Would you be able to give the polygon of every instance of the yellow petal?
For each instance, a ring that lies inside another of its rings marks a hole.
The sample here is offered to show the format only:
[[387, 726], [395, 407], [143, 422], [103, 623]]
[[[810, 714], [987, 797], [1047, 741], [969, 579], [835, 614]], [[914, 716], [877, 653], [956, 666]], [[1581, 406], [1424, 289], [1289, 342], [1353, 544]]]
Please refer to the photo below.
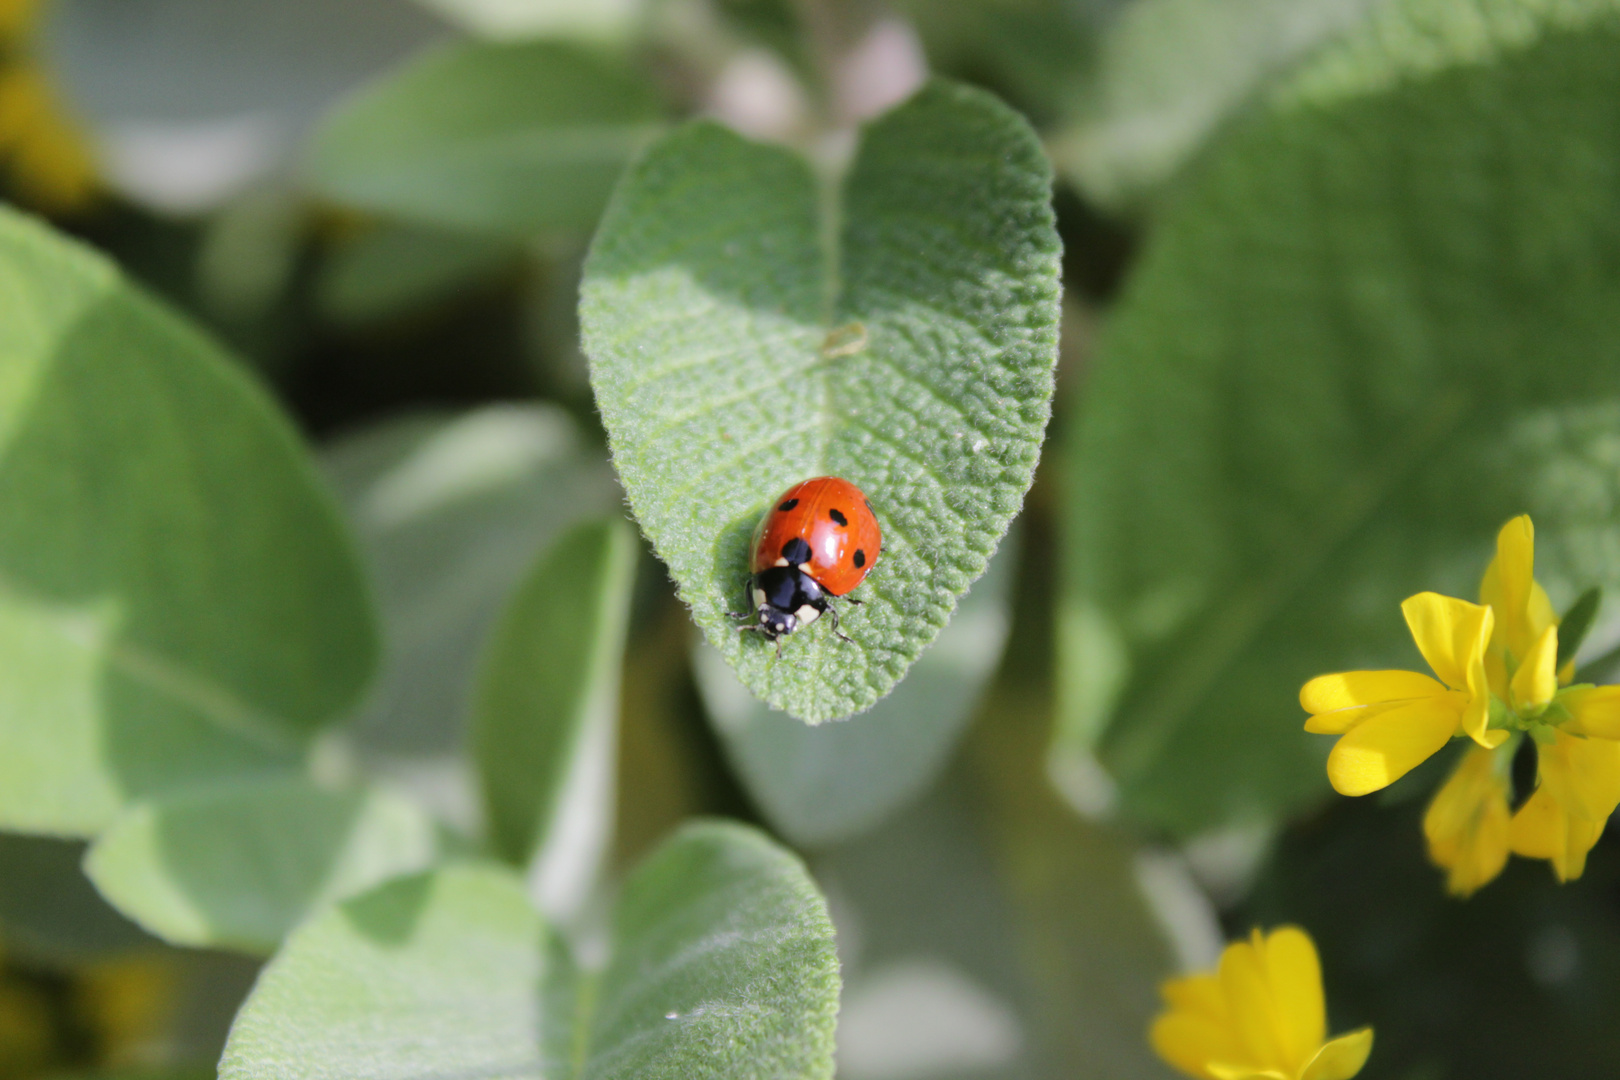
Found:
[[1167, 979], [1160, 987], [1160, 991], [1171, 1011], [1197, 1014], [1219, 1021], [1224, 1021], [1227, 1010], [1217, 977], [1208, 972]]
[[1457, 732], [1465, 700], [1462, 695], [1453, 693], [1445, 697], [1422, 700], [1368, 719], [1341, 737], [1330, 754], [1327, 767], [1328, 776], [1336, 791], [1345, 795], [1363, 795], [1386, 787], [1436, 752]]
[[1548, 626], [1535, 640], [1523, 658], [1512, 680], [1511, 688], [1514, 704], [1520, 708], [1531, 709], [1540, 707], [1551, 701], [1558, 688], [1557, 667], [1557, 626]]
[[1373, 1042], [1373, 1028], [1367, 1027], [1338, 1037], [1324, 1045], [1301, 1074], [1300, 1080], [1349, 1080], [1360, 1072], [1370, 1054]]
[[1216, 1075], [1207, 1068], [1212, 1060], [1229, 1059], [1232, 1053], [1232, 1041], [1226, 1029], [1201, 1017], [1180, 1013], [1167, 1013], [1157, 1017], [1149, 1029], [1149, 1041], [1156, 1053], [1165, 1061], [1185, 1074], [1205, 1080], [1217, 1080]]
[[1400, 707], [1414, 700], [1449, 693], [1442, 683], [1420, 673], [1396, 670], [1347, 672], [1320, 676], [1306, 683], [1300, 693], [1301, 706], [1313, 714], [1303, 726], [1307, 732], [1322, 734], [1342, 734], [1374, 715]]
[[1234, 1035], [1238, 1052], [1228, 1061], [1228, 1065], [1247, 1067], [1257, 1072], [1272, 1069], [1287, 1070], [1289, 1062], [1275, 1022], [1275, 1006], [1262, 954], [1263, 941], [1257, 929], [1251, 942], [1234, 942], [1226, 947], [1221, 957], [1217, 973], [1230, 1011], [1230, 1028]]
[[1538, 745], [1538, 774], [1541, 787], [1546, 789], [1572, 817], [1590, 821], [1606, 820], [1620, 802], [1620, 743], [1602, 739], [1582, 738], [1557, 729], [1555, 740], [1551, 745]]
[[1533, 584], [1534, 534], [1532, 522], [1528, 515], [1521, 515], [1505, 523], [1498, 533], [1496, 555], [1488, 566], [1481, 583], [1480, 593], [1482, 602], [1498, 611], [1497, 642], [1511, 649], [1515, 656], [1523, 657], [1534, 635], [1528, 632], [1526, 616]]
[[1589, 822], [1571, 817], [1545, 787], [1538, 789], [1513, 818], [1510, 828], [1510, 843], [1514, 852], [1526, 857], [1547, 859], [1561, 883], [1578, 878], [1583, 874], [1587, 854], [1601, 834], [1606, 821]]
[[1273, 1068], [1257, 1069], [1251, 1066], [1226, 1062], [1211, 1062], [1208, 1067], [1210, 1075], [1217, 1080], [1293, 1080], [1292, 1076], [1279, 1069]]
[[1308, 1061], [1321, 1045], [1326, 1033], [1325, 1009], [1319, 960], [1312, 940], [1301, 928], [1286, 925], [1273, 931], [1264, 941], [1263, 958], [1275, 1008], [1275, 1025], [1286, 1063], [1296, 1067]]
[[1492, 617], [1490, 608], [1431, 592], [1410, 596], [1402, 605], [1402, 610], [1418, 648], [1441, 681], [1451, 688], [1459, 690], [1467, 688], [1470, 667], [1477, 661], [1482, 662], [1485, 644], [1489, 641]]
[[1447, 891], [1464, 898], [1495, 878], [1505, 866], [1508, 854], [1509, 814], [1507, 780], [1497, 771], [1494, 752], [1472, 747], [1428, 806], [1423, 823], [1430, 859], [1448, 872]]
[[1583, 687], [1564, 692], [1558, 700], [1571, 714], [1574, 720], [1563, 726], [1574, 733], [1603, 739], [1620, 740], [1620, 686]]
[[1445, 692], [1445, 687], [1429, 676], [1405, 670], [1375, 670], [1346, 672], [1319, 676], [1306, 683], [1300, 693], [1300, 703], [1307, 712], [1319, 714], [1356, 707], [1437, 695]]

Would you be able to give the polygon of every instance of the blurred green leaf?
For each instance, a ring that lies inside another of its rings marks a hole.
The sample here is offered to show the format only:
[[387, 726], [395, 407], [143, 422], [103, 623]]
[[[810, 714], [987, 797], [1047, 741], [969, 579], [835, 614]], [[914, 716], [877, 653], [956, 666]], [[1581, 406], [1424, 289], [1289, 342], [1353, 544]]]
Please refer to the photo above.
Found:
[[624, 163], [660, 128], [661, 107], [644, 75], [578, 47], [550, 42], [515, 45], [455, 44], [418, 59], [343, 105], [324, 125], [313, 142], [306, 172], [316, 190], [337, 201], [426, 223], [523, 237], [551, 230], [586, 231], [593, 226]]
[[1559, 622], [1556, 667], [1561, 668], [1575, 657], [1596, 620], [1602, 597], [1601, 587], [1594, 586], [1584, 591], [1564, 613]]
[[798, 845], [820, 845], [843, 840], [869, 829], [925, 789], [945, 764], [978, 705], [985, 684], [998, 665], [1009, 627], [1008, 597], [1016, 537], [1011, 536], [961, 602], [950, 623], [917, 662], [906, 680], [858, 722], [809, 726], [773, 710], [748, 693], [716, 651], [704, 644], [694, 652], [694, 670], [712, 723], [744, 785], [774, 827]]
[[223, 208], [209, 220], [198, 251], [196, 272], [198, 297], [212, 315], [231, 323], [265, 316], [285, 294], [295, 273], [307, 222], [307, 204], [286, 190], [272, 188], [249, 193]]
[[377, 1078], [439, 1075], [681, 1078], [830, 1077], [839, 977], [825, 905], [798, 860], [751, 830], [716, 822], [683, 828], [632, 875], [613, 914], [610, 960], [600, 973], [575, 970], [539, 915], [527, 904], [517, 875], [505, 868], [464, 866], [392, 883], [326, 913], [300, 929], [266, 970], [235, 1026], [221, 1066], [223, 1080], [358, 1075]]
[[424, 6], [441, 14], [468, 31], [493, 40], [514, 40], [548, 38], [573, 38], [596, 41], [617, 42], [625, 38], [642, 16], [646, 0], [417, 0]]
[[84, 869], [109, 901], [148, 930], [174, 944], [231, 948], [269, 953], [308, 912], [324, 904], [356, 894], [390, 878], [421, 870], [435, 862], [440, 850], [434, 825], [413, 804], [379, 791], [327, 792], [300, 776], [174, 796], [132, 806], [90, 847]]
[[502, 608], [547, 542], [581, 517], [608, 512], [623, 500], [602, 453], [586, 444], [577, 424], [560, 408], [538, 404], [486, 406], [454, 417], [419, 415], [396, 418], [338, 440], [323, 452], [323, 462], [360, 540], [380, 600], [386, 644], [383, 669], [352, 732], [361, 761], [369, 771], [405, 788], [454, 824], [472, 829], [478, 801], [462, 746], [478, 657]]
[[840, 1080], [873, 1080], [900, 1075], [921, 1080], [1119, 1080], [1166, 1076], [1143, 1035], [1159, 1004], [1156, 986], [1175, 963], [1163, 917], [1177, 918], [1179, 935], [1219, 944], [1213, 914], [1185, 878], [1124, 836], [1077, 819], [1045, 781], [1042, 759], [1050, 712], [1042, 698], [1000, 682], [961, 762], [921, 801], [860, 838], [831, 849], [813, 864], [833, 903], [846, 982], [839, 1032]]
[[280, 768], [300, 757], [309, 735], [354, 699], [374, 666], [375, 635], [359, 567], [332, 503], [291, 428], [258, 387], [211, 343], [129, 285], [105, 261], [16, 213], [0, 214], [0, 421], [0, 803], [0, 826], [26, 831], [89, 836], [104, 827], [125, 803], [192, 783]]
[[7, 955], [45, 964], [81, 963], [156, 945], [155, 941], [101, 898], [80, 867], [86, 846], [81, 842], [0, 832], [0, 940]]
[[38, 7], [46, 29], [30, 46], [39, 48], [76, 124], [87, 127], [101, 174], [120, 195], [165, 214], [191, 214], [215, 208], [259, 183], [283, 178], [308, 130], [333, 102], [428, 43], [447, 36], [443, 22], [400, 0], [228, 0], [62, 0]]
[[578, 524], [551, 546], [516, 592], [492, 638], [478, 682], [473, 715], [473, 752], [480, 771], [488, 835], [496, 851], [511, 863], [529, 867], [530, 891], [542, 911], [558, 920], [576, 912], [592, 887], [611, 832], [620, 681], [638, 546], [632, 529], [620, 519], [612, 518]]
[[315, 283], [316, 303], [322, 315], [342, 325], [354, 326], [410, 315], [489, 280], [515, 263], [517, 251], [511, 243], [484, 235], [449, 232], [406, 225], [382, 225], [335, 246], [325, 257]]
[[1472, 599], [1501, 522], [1527, 510], [1537, 522], [1537, 572], [1561, 609], [1588, 585], [1619, 586], [1620, 324], [1620, 205], [1612, 198], [1620, 161], [1620, 28], [1612, 3], [1474, 3], [1467, 0], [1398, 0], [1305, 68], [1265, 109], [1224, 138], [1162, 220], [1100, 350], [1069, 453], [1068, 558], [1062, 627], [1063, 731], [1055, 761], [1058, 775], [1083, 780], [1099, 751], [1130, 812], [1182, 833], [1300, 808], [1326, 791], [1322, 763], [1331, 741], [1302, 734], [1296, 692], [1311, 675], [1350, 668], [1423, 666], [1398, 613], [1400, 599], [1425, 588]]
[[[582, 288], [581, 317], [596, 395], [631, 504], [705, 633], [752, 692], [776, 708], [815, 723], [867, 709], [890, 690], [948, 620], [957, 599], [981, 572], [1029, 486], [1049, 411], [1058, 316], [1058, 241], [1051, 224], [1049, 169], [1024, 120], [981, 92], [937, 81], [868, 128], [843, 187], [822, 197], [809, 164], [785, 149], [750, 143], [710, 123], [692, 124], [658, 144], [626, 178], [597, 236]], [[772, 498], [793, 483], [820, 474], [842, 475], [866, 491], [885, 532], [882, 562], [860, 592], [869, 602], [845, 623], [854, 645], [817, 626], [789, 641], [782, 661], [757, 634], [742, 638], [726, 612], [743, 606], [750, 534]]]
[[915, 27], [924, 42], [931, 69], [974, 79], [1002, 92], [1044, 132], [1047, 125], [1072, 111], [1074, 100], [1092, 80], [1099, 39], [1120, 8], [1129, 6], [1129, 0], [955, 0], [949, 4], [931, 0], [897, 0], [896, 6]]
[[1053, 155], [1058, 168], [1100, 204], [1117, 208], [1139, 200], [1172, 176], [1229, 116], [1279, 73], [1325, 43], [1359, 25], [1378, 0], [1228, 0], [1213, 4], [1200, 0], [1138, 0], [1125, 6], [1102, 38], [1095, 73], [1078, 96], [1077, 119], [1053, 139]]

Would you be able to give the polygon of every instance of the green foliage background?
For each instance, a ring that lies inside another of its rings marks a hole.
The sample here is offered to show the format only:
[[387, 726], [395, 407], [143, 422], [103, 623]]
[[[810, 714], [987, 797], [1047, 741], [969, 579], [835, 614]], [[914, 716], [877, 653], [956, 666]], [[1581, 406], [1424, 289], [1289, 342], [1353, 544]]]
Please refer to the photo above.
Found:
[[[1333, 1029], [1377, 1028], [1367, 1078], [1586, 1077], [1620, 1073], [1620, 841], [1607, 836], [1569, 886], [1522, 859], [1471, 901], [1449, 900], [1422, 850], [1421, 808], [1449, 765], [1443, 754], [1377, 798], [1340, 800], [1325, 787], [1326, 741], [1300, 731], [1299, 683], [1329, 669], [1419, 665], [1397, 605], [1421, 588], [1472, 598], [1501, 522], [1534, 516], [1538, 574], [1561, 611], [1591, 584], [1608, 592], [1580, 659], [1610, 664], [1620, 621], [1620, 4], [1604, 0], [589, 0], [61, 0], [0, 29], [0, 79], [40, 72], [58, 112], [0, 115], [0, 863], [0, 1076], [735, 1077], [962, 1080], [1169, 1076], [1144, 1042], [1160, 981], [1256, 925], [1303, 924], [1321, 946]], [[835, 640], [823, 622], [774, 649], [735, 630], [749, 533], [780, 489], [825, 472], [858, 482], [884, 527], [885, 553]], [[65, 198], [69, 139], [89, 148], [97, 196]]]

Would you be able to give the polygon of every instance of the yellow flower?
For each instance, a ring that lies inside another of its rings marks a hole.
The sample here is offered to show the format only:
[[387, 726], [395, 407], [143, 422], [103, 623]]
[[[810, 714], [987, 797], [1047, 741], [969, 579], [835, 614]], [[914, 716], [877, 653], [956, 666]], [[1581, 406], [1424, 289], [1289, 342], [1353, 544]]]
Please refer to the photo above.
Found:
[[1491, 608], [1432, 593], [1421, 593], [1404, 601], [1401, 608], [1419, 649], [1439, 679], [1402, 670], [1360, 671], [1320, 676], [1307, 682], [1300, 692], [1301, 705], [1312, 715], [1304, 727], [1307, 732], [1342, 735], [1328, 758], [1328, 775], [1335, 789], [1345, 795], [1363, 795], [1387, 786], [1439, 750], [1454, 734], [1466, 733], [1482, 746], [1491, 749], [1506, 740], [1508, 732], [1488, 729], [1490, 694], [1484, 656], [1494, 628]]
[[1509, 852], [1509, 783], [1503, 771], [1511, 760], [1512, 748], [1495, 751], [1475, 747], [1471, 748], [1431, 802], [1424, 816], [1423, 827], [1431, 860], [1448, 871], [1447, 888], [1451, 894], [1465, 898], [1495, 878], [1505, 866]]
[[34, 25], [39, 0], [0, 0], [0, 45], [11, 45], [21, 40]]
[[1587, 738], [1560, 727], [1554, 730], [1551, 742], [1538, 744], [1538, 788], [1511, 821], [1509, 836], [1512, 851], [1523, 856], [1548, 860], [1561, 883], [1582, 876], [1586, 859], [1620, 800], [1620, 743], [1604, 738]]
[[1249, 942], [1233, 942], [1224, 949], [1217, 971], [1167, 980], [1160, 988], [1169, 1009], [1156, 1018], [1149, 1033], [1153, 1048], [1165, 1061], [1189, 1076], [1210, 1080], [1345, 1080], [1358, 1074], [1370, 1052], [1374, 1034], [1369, 1027], [1326, 1041], [1325, 1007], [1318, 956], [1311, 938], [1299, 927], [1283, 926], [1266, 935], [1255, 929]]
[[0, 154], [7, 158], [18, 194], [46, 210], [60, 212], [78, 210], [92, 201], [97, 191], [96, 171], [90, 147], [60, 101], [41, 66], [26, 54], [27, 43], [37, 30], [38, 0], [0, 0], [0, 48], [11, 54], [0, 61]]
[[1548, 628], [1558, 625], [1551, 603], [1544, 589], [1533, 578], [1534, 548], [1534, 525], [1528, 515], [1521, 515], [1506, 523], [1498, 533], [1496, 555], [1485, 571], [1480, 588], [1480, 602], [1491, 607], [1495, 615], [1495, 625], [1487, 662], [1492, 688], [1505, 701], [1508, 696], [1508, 679], [1505, 652], [1520, 663]]

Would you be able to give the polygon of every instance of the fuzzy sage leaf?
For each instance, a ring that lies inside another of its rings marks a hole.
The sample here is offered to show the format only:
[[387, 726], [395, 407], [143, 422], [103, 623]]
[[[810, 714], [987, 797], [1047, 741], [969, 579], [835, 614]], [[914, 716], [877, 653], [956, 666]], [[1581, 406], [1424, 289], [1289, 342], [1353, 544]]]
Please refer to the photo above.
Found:
[[[633, 509], [704, 631], [752, 692], [776, 708], [815, 723], [867, 709], [891, 689], [949, 618], [956, 601], [983, 569], [1028, 489], [1048, 416], [1057, 343], [1059, 248], [1049, 204], [1050, 171], [1037, 140], [1023, 120], [984, 93], [937, 81], [865, 130], [850, 173], [835, 190], [822, 191], [808, 163], [788, 150], [748, 142], [710, 123], [691, 124], [658, 143], [624, 179], [599, 230], [582, 285], [582, 325], [596, 396]], [[752, 634], [744, 641], [726, 612], [743, 606], [748, 539], [771, 498], [794, 482], [819, 474], [841, 475], [866, 491], [884, 531], [884, 558], [858, 594], [869, 602], [845, 620], [852, 645], [815, 626], [790, 640], [782, 658]]]
[[613, 912], [607, 966], [598, 972], [575, 969], [555, 933], [526, 901], [517, 873], [504, 867], [458, 865], [390, 883], [321, 914], [296, 931], [265, 971], [237, 1019], [219, 1069], [223, 1080], [439, 1077], [716, 1080], [744, 1077], [830, 1078], [840, 972], [826, 907], [799, 860], [752, 829], [709, 821], [685, 826], [632, 873]]
[[372, 671], [377, 638], [359, 564], [333, 504], [291, 426], [257, 385], [213, 343], [131, 285], [106, 261], [21, 215], [0, 209], [0, 581], [0, 825], [17, 830], [92, 837], [128, 803], [193, 785], [281, 769], [297, 761], [313, 733], [353, 702]]

